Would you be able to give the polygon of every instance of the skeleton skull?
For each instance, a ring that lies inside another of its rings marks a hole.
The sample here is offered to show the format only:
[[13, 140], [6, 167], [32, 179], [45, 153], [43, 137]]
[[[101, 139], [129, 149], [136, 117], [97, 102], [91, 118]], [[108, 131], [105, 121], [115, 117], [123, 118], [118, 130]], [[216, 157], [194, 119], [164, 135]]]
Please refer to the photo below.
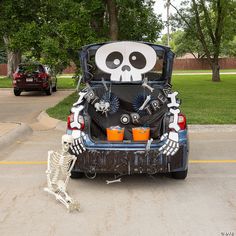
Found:
[[67, 134], [64, 134], [62, 137], [62, 151], [64, 152], [68, 152], [70, 145], [72, 145], [73, 141], [74, 140], [72, 136]]
[[95, 56], [95, 61], [99, 69], [107, 73], [111, 74], [110, 81], [120, 81], [124, 82], [141, 81], [142, 79], [142, 74], [144, 74], [151, 70], [156, 64], [156, 54], [154, 49], [150, 46], [142, 43], [134, 42], [115, 42], [113, 43], [105, 44], [98, 49]]

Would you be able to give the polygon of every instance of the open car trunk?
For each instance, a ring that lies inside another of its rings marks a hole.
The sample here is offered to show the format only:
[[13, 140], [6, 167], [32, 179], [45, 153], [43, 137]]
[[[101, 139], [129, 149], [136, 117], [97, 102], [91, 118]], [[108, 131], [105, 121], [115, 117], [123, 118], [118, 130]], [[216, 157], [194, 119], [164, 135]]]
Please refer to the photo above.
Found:
[[[109, 97], [110, 107], [108, 113], [103, 113], [100, 111], [96, 111], [94, 104], [88, 102], [85, 111], [89, 117], [90, 122], [88, 122], [88, 131], [91, 139], [96, 142], [102, 141], [106, 143], [107, 139], [106, 128], [114, 126], [119, 126], [125, 129], [124, 138], [123, 142], [133, 142], [132, 132], [132, 128], [139, 127], [150, 127], [150, 137], [155, 141], [159, 140], [165, 129], [163, 120], [167, 110], [166, 99], [163, 93], [163, 83], [153, 83], [152, 86], [154, 89], [152, 93], [140, 84], [116, 84], [106, 83], [107, 91], [102, 83], [90, 84], [94, 92], [99, 98], [106, 101]], [[142, 105], [149, 94], [152, 98], [149, 102], [149, 110], [138, 110]], [[126, 124], [122, 124], [121, 118], [125, 113], [128, 118], [130, 117], [130, 121]], [[139, 119], [134, 122], [131, 117], [133, 113], [139, 114]], [[154, 101], [159, 105], [155, 109], [152, 105], [152, 101]]]

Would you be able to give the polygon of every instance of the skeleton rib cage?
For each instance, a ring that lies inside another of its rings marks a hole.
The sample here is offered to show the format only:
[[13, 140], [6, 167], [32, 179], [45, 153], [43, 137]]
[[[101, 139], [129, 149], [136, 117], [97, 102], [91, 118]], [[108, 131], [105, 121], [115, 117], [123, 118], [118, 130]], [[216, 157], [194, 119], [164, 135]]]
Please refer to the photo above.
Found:
[[51, 152], [50, 154], [50, 158], [48, 164], [48, 170], [50, 170], [50, 179], [52, 184], [57, 184], [59, 180], [66, 181], [68, 177], [69, 174], [70, 176], [71, 167], [74, 160], [74, 157], [71, 155], [64, 155], [57, 152]]

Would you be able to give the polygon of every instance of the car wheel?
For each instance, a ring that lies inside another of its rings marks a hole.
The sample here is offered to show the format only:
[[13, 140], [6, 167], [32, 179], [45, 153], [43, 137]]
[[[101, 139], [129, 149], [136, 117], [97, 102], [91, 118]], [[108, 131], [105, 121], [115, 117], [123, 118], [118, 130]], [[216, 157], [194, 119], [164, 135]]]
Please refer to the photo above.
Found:
[[16, 89], [15, 87], [14, 92], [15, 97], [16, 96], [20, 96], [21, 92], [21, 90], [20, 89]]
[[47, 95], [51, 95], [52, 93], [52, 85], [50, 84], [49, 88], [45, 90], [45, 91]]
[[80, 179], [84, 177], [84, 173], [76, 171], [71, 171], [71, 175], [70, 178], [73, 179]]
[[188, 169], [187, 169], [184, 171], [172, 172], [171, 174], [172, 178], [177, 179], [185, 179], [187, 177]]
[[57, 90], [57, 82], [54, 87], [52, 89], [53, 92], [56, 92]]

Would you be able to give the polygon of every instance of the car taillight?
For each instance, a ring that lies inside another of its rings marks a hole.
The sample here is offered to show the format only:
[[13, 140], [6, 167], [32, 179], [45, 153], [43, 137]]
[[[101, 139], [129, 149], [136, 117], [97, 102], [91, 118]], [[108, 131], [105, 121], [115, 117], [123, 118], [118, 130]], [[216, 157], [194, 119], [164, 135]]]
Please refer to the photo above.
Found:
[[48, 74], [46, 73], [39, 73], [38, 76], [38, 78], [43, 79], [48, 78]]
[[72, 113], [68, 116], [67, 121], [67, 128], [70, 130], [83, 130], [85, 126], [84, 120], [83, 116], [79, 115], [78, 118], [78, 122], [80, 126], [81, 127], [73, 127], [72, 129], [71, 124], [74, 120], [74, 114]]
[[23, 77], [23, 74], [19, 73], [15, 73], [13, 77], [15, 80], [20, 79]]
[[180, 128], [180, 130], [185, 130], [187, 126], [186, 118], [185, 115], [181, 114], [179, 114], [178, 119], [178, 124]]

